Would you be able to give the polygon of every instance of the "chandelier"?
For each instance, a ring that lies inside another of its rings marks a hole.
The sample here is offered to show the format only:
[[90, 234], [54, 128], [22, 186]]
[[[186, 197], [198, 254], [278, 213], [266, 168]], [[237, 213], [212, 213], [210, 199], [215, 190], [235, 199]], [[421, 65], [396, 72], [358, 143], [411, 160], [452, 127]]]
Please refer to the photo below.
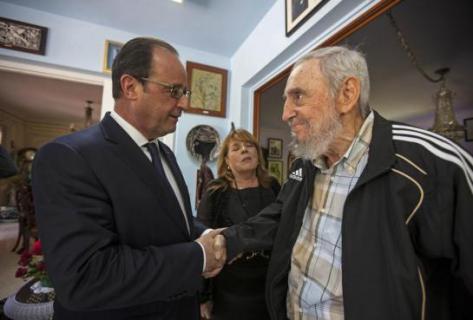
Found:
[[390, 10], [387, 15], [390, 20], [391, 24], [395, 30], [400, 42], [401, 46], [406, 53], [410, 61], [424, 78], [433, 83], [440, 83], [440, 87], [434, 97], [436, 106], [435, 107], [435, 118], [433, 127], [429, 129], [429, 130], [453, 140], [459, 140], [463, 138], [465, 134], [464, 127], [458, 123], [454, 113], [452, 100], [454, 93], [446, 86], [447, 78], [446, 77], [450, 70], [448, 67], [439, 69], [434, 72], [439, 76], [437, 78], [433, 78], [427, 74], [418, 62], [416, 57], [408, 45], [406, 40], [396, 22]]

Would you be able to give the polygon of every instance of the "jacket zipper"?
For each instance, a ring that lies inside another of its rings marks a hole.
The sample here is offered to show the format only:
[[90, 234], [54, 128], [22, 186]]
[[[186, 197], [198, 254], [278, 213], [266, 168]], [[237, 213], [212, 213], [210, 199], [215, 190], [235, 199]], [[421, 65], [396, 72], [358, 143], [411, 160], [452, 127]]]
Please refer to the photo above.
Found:
[[418, 269], [419, 282], [420, 282], [422, 297], [421, 316], [421, 320], [425, 320], [425, 316], [426, 300], [426, 293], [425, 286], [421, 270], [419, 266], [418, 265], [417, 271]]
[[[415, 207], [404, 222], [407, 227], [410, 222], [423, 202], [424, 198], [424, 191], [422, 187], [419, 182], [417, 182], [414, 178], [402, 171], [392, 168], [391, 169], [392, 171], [406, 178], [412, 182], [418, 189], [419, 193], [419, 198], [418, 202]], [[417, 268], [421, 291], [422, 298], [421, 311], [421, 320], [425, 320], [426, 298], [426, 293], [424, 279], [419, 264]], [[422, 173], [427, 174], [422, 169]], [[420, 168], [416, 167], [420, 170]]]

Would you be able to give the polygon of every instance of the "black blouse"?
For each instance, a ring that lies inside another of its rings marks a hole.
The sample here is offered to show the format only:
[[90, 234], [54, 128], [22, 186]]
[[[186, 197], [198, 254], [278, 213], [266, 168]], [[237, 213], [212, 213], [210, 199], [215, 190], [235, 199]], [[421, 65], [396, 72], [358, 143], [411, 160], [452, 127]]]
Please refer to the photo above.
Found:
[[[270, 253], [266, 251], [247, 252], [232, 264], [226, 265], [219, 275], [212, 280], [207, 286], [203, 301], [211, 298], [214, 304], [213, 311], [213, 319], [269, 319], [266, 307], [264, 295], [266, 274]], [[198, 217], [203, 223], [212, 228], [226, 227], [246, 221], [274, 201], [280, 189], [279, 183], [274, 179], [270, 188], [256, 187], [237, 190], [233, 188], [221, 189], [204, 195], [199, 206]]]

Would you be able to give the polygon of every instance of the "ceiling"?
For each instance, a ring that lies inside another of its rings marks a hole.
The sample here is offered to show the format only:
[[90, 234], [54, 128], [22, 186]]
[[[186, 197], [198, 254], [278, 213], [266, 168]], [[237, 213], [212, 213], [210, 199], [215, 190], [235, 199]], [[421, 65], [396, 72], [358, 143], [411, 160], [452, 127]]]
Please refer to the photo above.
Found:
[[177, 3], [170, 0], [102, 0], [98, 1], [94, 0], [0, 0], [2, 1], [84, 21], [140, 35], [151, 36], [167, 39], [173, 43], [229, 57], [236, 51], [276, 1], [277, 0], [183, 0], [182, 4]]
[[93, 101], [93, 120], [98, 121], [100, 117], [100, 109], [102, 97], [102, 87], [93, 85], [49, 78], [43, 78], [36, 76], [18, 73], [14, 73], [0, 70], [0, 103], [1, 109], [23, 120], [63, 124], [75, 123], [82, 124], [85, 118], [86, 99]]
[[[473, 20], [470, 0], [459, 0], [454, 2], [422, 0], [404, 1], [393, 8], [392, 12], [398, 25], [421, 66], [432, 77], [436, 76], [434, 71], [443, 67], [450, 67], [451, 71], [448, 76], [447, 87], [455, 92], [453, 103], [457, 118], [461, 122], [460, 114], [473, 118], [473, 91], [471, 86], [473, 71], [473, 43], [470, 36], [473, 31]], [[366, 54], [371, 82], [371, 92], [370, 103], [372, 107], [386, 117], [394, 120], [405, 121], [421, 126], [420, 121], [427, 117], [426, 129], [431, 125], [435, 106], [433, 97], [439, 88], [439, 83], [432, 83], [425, 79], [410, 62], [406, 52], [401, 47], [395, 32], [386, 15], [382, 15], [342, 41], [352, 47], [358, 47]], [[261, 110], [261, 125], [288, 131], [288, 126], [281, 121], [281, 113]], [[282, 113], [282, 102], [281, 97], [284, 86], [269, 89], [265, 94], [274, 95], [274, 98], [267, 98], [270, 103], [268, 107], [279, 105]]]

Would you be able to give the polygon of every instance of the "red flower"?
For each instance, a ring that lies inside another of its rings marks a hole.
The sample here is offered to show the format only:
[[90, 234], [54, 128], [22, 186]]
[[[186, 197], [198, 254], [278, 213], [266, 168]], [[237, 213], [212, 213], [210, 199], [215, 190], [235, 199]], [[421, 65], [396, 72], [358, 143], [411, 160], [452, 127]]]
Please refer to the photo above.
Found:
[[22, 266], [27, 266], [30, 262], [32, 260], [32, 256], [31, 253], [27, 252], [28, 251], [23, 251], [22, 256], [21, 254], [20, 261], [17, 263]]
[[42, 249], [40, 240], [36, 240], [33, 246], [32, 250], [32, 254], [35, 255], [42, 255]]
[[15, 277], [19, 278], [24, 276], [27, 272], [27, 268], [21, 267], [19, 268], [18, 268], [15, 274]]
[[36, 265], [36, 269], [40, 272], [45, 271], [46, 267], [44, 262], [43, 261], [39, 261]]
[[18, 263], [20, 266], [15, 273], [15, 277], [22, 278], [26, 280], [30, 278], [34, 278], [38, 280], [42, 283], [47, 286], [51, 286], [50, 281], [46, 272], [46, 266], [44, 262], [40, 241], [39, 240], [34, 243], [31, 251], [27, 251], [25, 250], [22, 254]]

